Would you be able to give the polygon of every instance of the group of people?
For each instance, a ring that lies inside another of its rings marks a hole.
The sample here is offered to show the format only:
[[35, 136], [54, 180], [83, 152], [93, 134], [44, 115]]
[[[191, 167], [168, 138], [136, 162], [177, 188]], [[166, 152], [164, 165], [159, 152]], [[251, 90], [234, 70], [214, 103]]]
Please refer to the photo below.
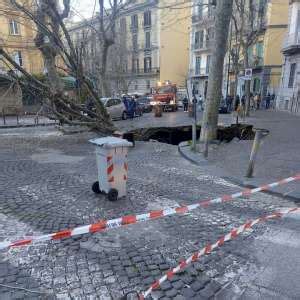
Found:
[[[272, 107], [273, 106], [275, 101], [275, 97], [276, 97], [274, 93], [272, 95], [269, 93], [266, 95], [263, 103], [262, 100], [261, 95], [258, 93], [254, 94], [250, 92], [250, 109], [253, 110], [258, 110], [262, 108], [268, 109]], [[237, 111], [239, 107], [245, 107], [246, 105], [246, 95], [243, 95], [240, 99], [240, 95], [236, 95], [235, 102], [233, 98], [233, 97], [229, 95], [226, 99], [226, 103], [228, 111], [232, 111], [233, 109]], [[235, 107], [232, 106], [235, 105]]]
[[136, 111], [137, 109], [137, 98], [139, 98], [135, 95], [134, 97], [126, 95], [123, 95], [122, 98], [122, 100], [125, 106], [127, 114], [128, 117], [133, 119]]
[[[200, 110], [202, 111], [204, 110], [203, 105], [203, 99], [201, 95], [198, 95], [193, 97], [193, 101], [197, 101], [196, 102]], [[182, 100], [183, 108], [184, 112], [187, 112], [188, 111], [188, 107], [189, 101], [186, 95]]]

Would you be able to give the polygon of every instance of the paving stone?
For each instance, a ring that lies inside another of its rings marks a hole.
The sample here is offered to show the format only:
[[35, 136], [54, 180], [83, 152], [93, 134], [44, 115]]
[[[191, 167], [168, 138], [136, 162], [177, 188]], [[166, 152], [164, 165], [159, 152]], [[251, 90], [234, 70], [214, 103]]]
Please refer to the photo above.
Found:
[[181, 294], [187, 299], [191, 299], [195, 294], [195, 292], [190, 288], [186, 288], [188, 287], [181, 289], [180, 294]]
[[180, 280], [179, 280], [175, 282], [172, 282], [172, 285], [175, 289], [180, 290], [184, 285], [184, 283]]
[[160, 290], [166, 291], [172, 289], [172, 286], [170, 282], [168, 281], [166, 281], [162, 283], [160, 287], [162, 289]]
[[171, 298], [175, 297], [178, 293], [179, 292], [175, 289], [171, 289], [166, 291], [166, 296]]

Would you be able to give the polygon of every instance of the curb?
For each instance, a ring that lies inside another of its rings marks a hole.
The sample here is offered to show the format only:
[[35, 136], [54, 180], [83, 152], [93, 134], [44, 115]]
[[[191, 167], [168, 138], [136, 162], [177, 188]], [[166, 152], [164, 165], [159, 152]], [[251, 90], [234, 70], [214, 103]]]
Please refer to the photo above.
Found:
[[48, 127], [58, 125], [55, 123], [49, 123], [51, 124], [46, 123], [43, 123], [39, 124], [31, 124], [15, 125], [9, 125], [5, 126], [1, 125], [0, 127], [0, 131], [2, 129], [7, 129], [22, 128], [39, 127]]
[[[178, 145], [178, 151], [182, 157], [191, 163], [195, 165], [203, 167], [204, 166], [208, 166], [209, 162], [199, 156], [199, 160], [197, 160], [188, 155], [182, 148], [190, 146], [185, 142], [183, 142]], [[251, 184], [232, 176], [220, 176], [220, 178], [244, 188], [251, 188], [251, 189], [260, 187], [258, 186], [260, 185]], [[270, 195], [277, 196], [296, 202], [300, 202], [300, 192], [298, 192], [299, 196], [293, 195], [293, 193], [287, 194], [273, 190], [265, 190], [267, 191], [262, 191], [262, 192]], [[202, 164], [200, 160], [204, 160]]]

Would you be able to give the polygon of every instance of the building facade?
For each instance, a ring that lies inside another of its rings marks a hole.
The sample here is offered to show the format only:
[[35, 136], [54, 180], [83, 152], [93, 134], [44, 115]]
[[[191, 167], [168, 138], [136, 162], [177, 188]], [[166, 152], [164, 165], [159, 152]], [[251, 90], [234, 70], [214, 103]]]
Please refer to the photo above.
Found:
[[[252, 77], [250, 87], [251, 94], [259, 94], [264, 98], [267, 93], [278, 95], [280, 86], [281, 76], [281, 70], [283, 62], [283, 57], [281, 52], [281, 48], [288, 26], [288, 1], [284, 0], [263, 0], [258, 1], [256, 11], [260, 24], [259, 28], [260, 34], [252, 45], [247, 50], [249, 61], [249, 68], [252, 69]], [[244, 69], [242, 69], [238, 77], [238, 88], [237, 92], [241, 97], [245, 92]], [[229, 94], [233, 96], [233, 89], [235, 84], [235, 80], [234, 76], [229, 76]]]
[[[113, 58], [120, 57], [123, 59], [123, 69], [115, 71], [112, 74], [119, 75], [117, 79], [111, 81], [114, 85], [113, 90], [121, 90], [131, 93], [150, 93], [151, 89], [161, 83], [168, 81], [177, 84], [178, 87], [185, 87], [188, 74], [189, 52], [190, 8], [180, 0], [138, 0], [128, 6], [122, 13], [118, 21], [119, 33], [120, 33], [115, 46]], [[124, 49], [126, 53], [124, 56]]]
[[[107, 71], [110, 87], [112, 93], [134, 93], [145, 94], [151, 92], [151, 88], [155, 87], [158, 83], [168, 81], [176, 84], [180, 87], [185, 87], [188, 75], [189, 55], [189, 34], [191, 19], [191, 12], [189, 7], [181, 0], [137, 0], [127, 6], [121, 12], [116, 22], [116, 37], [114, 45], [109, 48], [109, 55]], [[78, 41], [82, 40], [84, 35], [89, 36], [84, 43], [90, 45], [85, 63], [90, 66], [89, 69], [97, 78], [97, 70], [92, 70], [97, 60], [97, 48], [98, 39], [84, 32], [90, 31], [89, 26], [85, 21], [84, 23], [73, 25], [70, 29], [73, 39]], [[97, 22], [96, 18], [88, 22]]]
[[300, 0], [290, 0], [288, 24], [289, 22], [288, 30], [285, 37], [282, 52], [284, 56], [284, 63], [282, 68], [281, 87], [278, 95], [276, 99], [276, 109], [281, 110], [288, 111], [300, 115]]
[[[21, 12], [13, 8], [8, 0], [0, 0], [0, 7], [2, 11], [0, 15], [0, 45], [14, 60], [28, 72], [32, 74], [39, 74], [43, 72], [44, 67], [42, 57], [39, 50], [35, 47], [34, 40], [36, 31], [33, 22], [24, 17]], [[0, 58], [0, 72], [5, 73], [11, 68]], [[28, 0], [27, 4], [29, 4]]]
[[192, 8], [192, 23], [190, 35], [190, 54], [189, 77], [195, 94], [201, 96], [205, 99], [207, 94], [208, 80], [209, 70], [212, 53], [213, 49], [214, 41], [214, 8], [210, 4], [210, 0], [194, 0]]

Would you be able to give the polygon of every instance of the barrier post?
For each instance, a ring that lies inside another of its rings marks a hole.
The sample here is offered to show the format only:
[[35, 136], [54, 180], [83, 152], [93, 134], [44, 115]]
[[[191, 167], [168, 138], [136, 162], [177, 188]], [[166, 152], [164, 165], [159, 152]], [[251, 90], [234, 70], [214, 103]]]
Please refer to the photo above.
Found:
[[254, 176], [253, 175], [254, 167], [257, 155], [261, 142], [264, 137], [268, 135], [269, 131], [262, 129], [255, 129], [255, 136], [254, 141], [252, 147], [250, 158], [247, 171], [246, 173], [246, 177], [250, 178]]

